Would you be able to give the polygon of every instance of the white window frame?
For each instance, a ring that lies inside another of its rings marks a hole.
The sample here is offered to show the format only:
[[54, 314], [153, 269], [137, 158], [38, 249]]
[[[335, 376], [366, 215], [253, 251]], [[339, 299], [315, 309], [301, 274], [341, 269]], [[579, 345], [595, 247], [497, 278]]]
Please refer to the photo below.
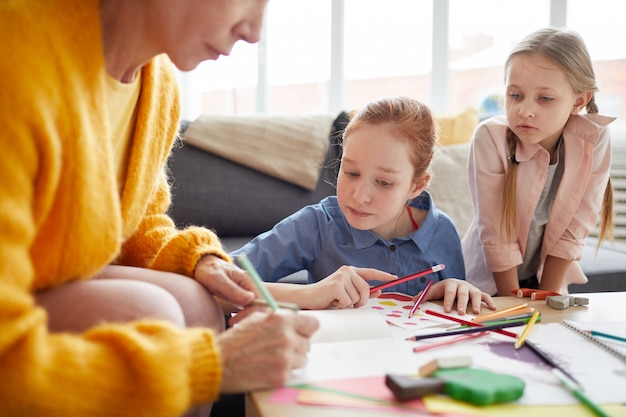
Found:
[[[430, 106], [436, 112], [445, 112], [449, 107], [449, 56], [448, 52], [449, 34], [449, 0], [433, 0], [433, 37]], [[328, 108], [330, 114], [336, 114], [344, 108], [344, 87], [345, 81], [343, 77], [344, 61], [344, 47], [343, 43], [344, 35], [344, 0], [332, 0], [330, 66], [329, 99]], [[258, 80], [256, 88], [256, 112], [261, 113], [268, 113], [268, 93], [269, 89], [267, 72], [266, 36], [262, 36], [258, 49], [258, 65], [257, 70]], [[181, 72], [180, 79], [183, 100], [182, 107], [183, 118], [189, 119], [198, 112], [200, 100], [198, 92], [194, 92], [187, 74]], [[550, 25], [566, 27], [567, 0], [550, 0]]]

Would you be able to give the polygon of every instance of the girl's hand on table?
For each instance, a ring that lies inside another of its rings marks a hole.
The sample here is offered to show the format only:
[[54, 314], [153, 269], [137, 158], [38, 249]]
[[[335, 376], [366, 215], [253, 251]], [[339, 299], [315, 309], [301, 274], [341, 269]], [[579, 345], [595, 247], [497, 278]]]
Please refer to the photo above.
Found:
[[[491, 311], [497, 309], [491, 296], [466, 281], [452, 278], [448, 278], [433, 284], [423, 300], [438, 300], [443, 299], [443, 308], [446, 313], [450, 313], [456, 300], [456, 311], [462, 315], [466, 313], [469, 304], [472, 314], [480, 314], [483, 301]], [[414, 296], [414, 301], [417, 297], [418, 296]]]

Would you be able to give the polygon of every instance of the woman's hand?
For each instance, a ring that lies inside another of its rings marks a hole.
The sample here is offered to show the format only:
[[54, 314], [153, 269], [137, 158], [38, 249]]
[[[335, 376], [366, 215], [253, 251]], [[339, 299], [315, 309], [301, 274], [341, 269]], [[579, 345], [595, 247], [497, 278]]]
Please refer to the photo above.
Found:
[[[456, 309], [459, 314], [465, 314], [469, 303], [471, 303], [471, 309], [474, 314], [480, 314], [483, 301], [486, 305], [490, 309], [495, 311], [496, 307], [490, 295], [481, 291], [476, 287], [466, 281], [452, 278], [448, 278], [433, 284], [423, 301], [443, 299], [443, 307], [445, 312], [450, 313], [456, 299]], [[417, 297], [417, 296], [414, 297], [414, 301]]]
[[213, 255], [206, 255], [200, 259], [196, 266], [194, 278], [203, 285], [210, 293], [231, 304], [238, 307], [249, 305], [253, 300], [259, 296], [258, 291], [247, 273], [235, 265]]
[[303, 366], [306, 362], [310, 344], [310, 338], [319, 326], [318, 320], [313, 317], [282, 310], [278, 312], [255, 312], [239, 322], [236, 326], [227, 330], [216, 338], [221, 354], [223, 372], [220, 392], [225, 393], [243, 392], [261, 388], [278, 387], [284, 385], [290, 375], [292, 370]]

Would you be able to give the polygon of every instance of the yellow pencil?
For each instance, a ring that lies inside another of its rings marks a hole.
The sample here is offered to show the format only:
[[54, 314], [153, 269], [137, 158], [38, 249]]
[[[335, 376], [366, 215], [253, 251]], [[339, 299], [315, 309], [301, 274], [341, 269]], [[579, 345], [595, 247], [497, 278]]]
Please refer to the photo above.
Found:
[[514, 345], [515, 349], [519, 349], [524, 343], [532, 326], [535, 324], [539, 315], [539, 310], [535, 310], [533, 314], [528, 322], [525, 327], [521, 334], [516, 341]]

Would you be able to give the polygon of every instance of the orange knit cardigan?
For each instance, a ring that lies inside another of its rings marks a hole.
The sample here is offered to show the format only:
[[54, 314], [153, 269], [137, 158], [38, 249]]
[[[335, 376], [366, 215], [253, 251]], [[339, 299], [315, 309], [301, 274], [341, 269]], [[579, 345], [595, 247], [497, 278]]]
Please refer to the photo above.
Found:
[[177, 83], [171, 62], [164, 56], [157, 57], [144, 68], [126, 179], [121, 193], [117, 187], [113, 153], [108, 135], [105, 78], [98, 0], [9, 0], [0, 2], [1, 76], [0, 111], [1, 141], [0, 164], [0, 416], [178, 416], [192, 404], [216, 399], [221, 377], [220, 359], [211, 331], [200, 329], [183, 330], [165, 322], [153, 321], [104, 325], [80, 334], [48, 333], [45, 311], [35, 305], [32, 294], [35, 290], [57, 286], [72, 280], [89, 279], [105, 265], [113, 263], [170, 271], [192, 276], [196, 261], [207, 252], [229, 259], [216, 236], [206, 229], [195, 228], [179, 231], [165, 213], [171, 201], [165, 168], [166, 160], [177, 134], [179, 107]]

